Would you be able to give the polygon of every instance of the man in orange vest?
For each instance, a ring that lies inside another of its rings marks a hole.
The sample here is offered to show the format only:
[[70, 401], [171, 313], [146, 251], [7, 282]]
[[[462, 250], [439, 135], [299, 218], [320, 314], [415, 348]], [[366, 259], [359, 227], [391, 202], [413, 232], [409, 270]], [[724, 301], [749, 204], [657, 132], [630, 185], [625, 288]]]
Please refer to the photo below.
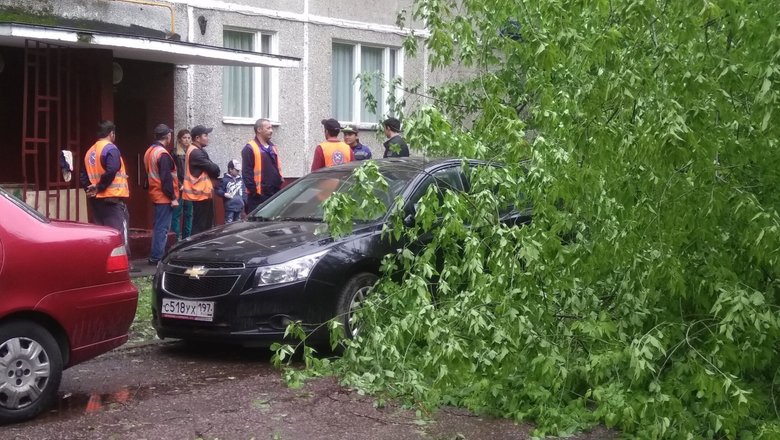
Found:
[[354, 160], [354, 155], [351, 148], [344, 142], [338, 138], [341, 128], [340, 123], [335, 119], [323, 119], [321, 122], [324, 128], [324, 133], [326, 141], [318, 145], [315, 150], [314, 157], [311, 168], [312, 172], [321, 168], [350, 162]]
[[255, 137], [246, 144], [242, 150], [242, 168], [241, 173], [247, 195], [247, 202], [244, 210], [249, 213], [281, 189], [283, 178], [278, 151], [276, 146], [271, 140], [273, 129], [271, 122], [266, 119], [258, 119], [254, 125]]
[[179, 190], [179, 180], [175, 162], [168, 149], [171, 145], [173, 130], [164, 124], [158, 124], [154, 130], [155, 140], [147, 150], [144, 156], [144, 163], [147, 175], [149, 195], [154, 206], [154, 222], [151, 251], [148, 261], [149, 265], [156, 265], [164, 256], [168, 233], [170, 229], [173, 209], [178, 206]]
[[[112, 227], [122, 234], [128, 257], [130, 259], [130, 250], [128, 244], [128, 236], [129, 214], [126, 204], [129, 194], [128, 177], [123, 159], [118, 148], [114, 143], [116, 138], [116, 127], [112, 121], [104, 120], [98, 124], [98, 139], [87, 151], [84, 158], [84, 165], [80, 174], [81, 186], [85, 189], [89, 204], [92, 208], [92, 220], [94, 224]], [[131, 271], [137, 271], [134, 267]]]
[[209, 134], [213, 129], [198, 124], [191, 131], [192, 142], [187, 150], [185, 158], [185, 179], [183, 185], [183, 199], [191, 201], [193, 206], [193, 214], [192, 235], [208, 230], [213, 226], [214, 220], [213, 191], [213, 184], [212, 180], [220, 177], [220, 170], [218, 165], [211, 161], [205, 149], [209, 143]]

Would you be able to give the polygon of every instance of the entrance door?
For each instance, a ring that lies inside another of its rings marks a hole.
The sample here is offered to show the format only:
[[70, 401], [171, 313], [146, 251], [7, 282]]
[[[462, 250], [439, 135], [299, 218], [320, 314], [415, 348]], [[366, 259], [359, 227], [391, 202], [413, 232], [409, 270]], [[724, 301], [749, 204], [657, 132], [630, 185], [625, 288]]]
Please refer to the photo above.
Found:
[[143, 158], [146, 151], [153, 141], [153, 129], [158, 124], [163, 123], [173, 128], [174, 112], [174, 66], [170, 64], [124, 59], [114, 59], [115, 66], [122, 71], [121, 81], [115, 82], [113, 88], [115, 121], [117, 128], [117, 144], [122, 152], [130, 179], [130, 199], [128, 203], [131, 228], [150, 230], [153, 225], [153, 211], [151, 202], [143, 185], [145, 176]]
[[[26, 40], [24, 54], [22, 136], [22, 162], [23, 194], [29, 204], [51, 218], [86, 221], [85, 201], [78, 188], [78, 172], [81, 158], [79, 97], [81, 83], [77, 65], [73, 63], [72, 50], [31, 40]], [[70, 155], [61, 154], [62, 150], [70, 151]], [[62, 172], [70, 169], [70, 176]]]

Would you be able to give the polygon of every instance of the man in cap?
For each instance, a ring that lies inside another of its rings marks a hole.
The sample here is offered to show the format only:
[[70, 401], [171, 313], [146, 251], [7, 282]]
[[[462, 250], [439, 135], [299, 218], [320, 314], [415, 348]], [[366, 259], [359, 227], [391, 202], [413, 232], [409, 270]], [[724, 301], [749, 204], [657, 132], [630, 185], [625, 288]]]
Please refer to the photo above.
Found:
[[388, 118], [383, 122], [384, 132], [387, 139], [388, 139], [384, 144], [385, 149], [383, 157], [409, 157], [409, 148], [402, 135], [401, 134], [401, 124], [399, 120], [395, 118]]
[[[128, 256], [130, 260], [130, 250], [128, 244], [128, 235], [129, 213], [126, 205], [129, 195], [128, 175], [119, 148], [115, 145], [116, 133], [116, 127], [112, 121], [104, 120], [98, 124], [98, 139], [86, 152], [80, 178], [81, 186], [85, 189], [88, 200], [93, 212], [93, 223], [111, 227], [117, 230], [122, 234]], [[130, 271], [135, 272], [139, 269], [131, 267]]]
[[174, 160], [169, 151], [172, 145], [172, 130], [166, 124], [158, 124], [153, 131], [155, 140], [147, 150], [144, 156], [144, 161], [147, 177], [149, 195], [154, 207], [154, 223], [151, 250], [148, 260], [150, 265], [155, 265], [163, 258], [167, 241], [167, 236], [171, 226], [171, 219], [174, 208], [178, 206], [179, 190], [179, 182], [177, 168]]
[[205, 149], [209, 143], [209, 134], [214, 129], [199, 124], [191, 129], [192, 142], [185, 155], [185, 180], [183, 186], [183, 199], [191, 201], [193, 205], [193, 214], [192, 235], [208, 230], [213, 226], [214, 218], [213, 193], [213, 184], [212, 179], [218, 179], [220, 174], [219, 166], [211, 161]]
[[350, 162], [354, 160], [354, 156], [350, 147], [338, 138], [341, 127], [340, 123], [335, 119], [323, 119], [321, 122], [324, 128], [324, 136], [327, 139], [316, 147], [312, 164], [311, 171], [315, 171], [321, 168]]
[[255, 137], [246, 143], [241, 153], [242, 160], [241, 175], [246, 188], [247, 202], [244, 208], [248, 214], [281, 189], [283, 178], [277, 146], [271, 140], [273, 133], [273, 127], [269, 119], [258, 119], [254, 125]]
[[372, 158], [371, 150], [366, 146], [360, 143], [358, 130], [356, 126], [353, 125], [345, 127], [341, 130], [343, 134], [344, 142], [349, 145], [353, 153], [354, 160], [367, 160]]

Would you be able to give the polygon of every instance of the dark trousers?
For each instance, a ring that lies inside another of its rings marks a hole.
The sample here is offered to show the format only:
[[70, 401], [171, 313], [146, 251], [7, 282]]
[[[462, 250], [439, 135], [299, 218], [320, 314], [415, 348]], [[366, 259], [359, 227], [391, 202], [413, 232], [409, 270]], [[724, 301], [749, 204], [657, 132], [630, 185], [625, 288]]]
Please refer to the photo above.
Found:
[[154, 222], [151, 251], [149, 258], [150, 262], [156, 262], [160, 260], [164, 257], [168, 233], [170, 229], [173, 209], [169, 204], [154, 204]]
[[250, 213], [261, 204], [271, 197], [263, 194], [259, 195], [253, 194], [247, 197], [247, 202], [245, 206], [245, 211], [248, 215]]
[[194, 235], [211, 229], [214, 223], [214, 208], [212, 199], [201, 201], [192, 201], [193, 209], [192, 235]]
[[124, 242], [128, 259], [130, 259], [130, 251], [128, 243], [129, 212], [124, 202], [121, 198], [88, 198], [93, 210], [93, 224], [110, 227], [120, 232]]

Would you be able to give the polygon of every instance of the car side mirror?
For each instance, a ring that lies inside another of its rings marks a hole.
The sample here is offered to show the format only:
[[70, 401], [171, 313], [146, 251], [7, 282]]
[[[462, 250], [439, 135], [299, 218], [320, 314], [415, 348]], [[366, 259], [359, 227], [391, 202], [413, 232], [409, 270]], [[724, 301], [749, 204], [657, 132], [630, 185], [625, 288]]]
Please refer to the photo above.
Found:
[[413, 213], [409, 213], [403, 220], [403, 222], [406, 227], [410, 227], [414, 225], [415, 218]]

